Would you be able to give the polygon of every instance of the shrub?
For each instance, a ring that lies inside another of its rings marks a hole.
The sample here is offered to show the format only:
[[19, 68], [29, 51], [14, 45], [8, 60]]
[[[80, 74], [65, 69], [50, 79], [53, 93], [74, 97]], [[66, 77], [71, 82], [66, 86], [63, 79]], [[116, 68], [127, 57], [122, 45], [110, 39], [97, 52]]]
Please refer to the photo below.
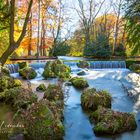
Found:
[[73, 77], [70, 81], [74, 87], [81, 89], [85, 88], [89, 86], [88, 83], [84, 78], [80, 77]]
[[32, 68], [30, 67], [26, 67], [24, 68], [19, 70], [20, 77], [21, 76], [23, 77], [21, 78], [28, 79], [34, 79], [37, 75], [36, 71]]
[[87, 110], [90, 110], [95, 111], [98, 107], [99, 106], [108, 107], [106, 108], [111, 108], [111, 96], [107, 91], [101, 90], [103, 91], [98, 91], [94, 88], [90, 88], [92, 89], [88, 89], [84, 90], [81, 96], [81, 103], [83, 108]]
[[124, 44], [119, 43], [121, 44], [118, 44], [114, 51], [116, 56], [126, 56], [125, 50], [126, 51], [124, 46], [122, 45]]

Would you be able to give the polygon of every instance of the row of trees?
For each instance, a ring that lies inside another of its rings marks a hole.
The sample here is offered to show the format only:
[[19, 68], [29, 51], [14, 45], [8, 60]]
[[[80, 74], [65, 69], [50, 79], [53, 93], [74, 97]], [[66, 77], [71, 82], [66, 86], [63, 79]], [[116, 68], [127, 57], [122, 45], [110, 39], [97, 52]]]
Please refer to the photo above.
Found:
[[[36, 54], [37, 57], [42, 56], [46, 56], [49, 51], [50, 56], [65, 55], [67, 54], [72, 55], [79, 55], [101, 57], [106, 57], [114, 55], [125, 55], [125, 51], [129, 52], [130, 55], [138, 54], [140, 50], [139, 43], [140, 45], [139, 35], [140, 25], [139, 27], [140, 2], [137, 0], [111, 0], [110, 2], [106, 2], [106, 0], [94, 1], [96, 0], [77, 0], [77, 5], [69, 8], [75, 11], [78, 18], [79, 16], [78, 28], [74, 28], [75, 30], [72, 36], [70, 36], [72, 31], [71, 28], [70, 17], [72, 13], [67, 14], [68, 9], [66, 8], [64, 0], [4, 0], [0, 0], [0, 50], [1, 56], [0, 61], [3, 65], [9, 56], [14, 52], [23, 53], [27, 52], [28, 56]], [[67, 23], [67, 32], [62, 36]]]
[[[83, 52], [84, 55], [87, 56], [106, 57], [114, 55], [118, 55], [125, 56], [125, 52], [129, 55], [139, 54], [140, 47], [139, 46], [139, 23], [138, 25], [139, 19], [138, 21], [140, 10], [139, 12], [138, 6], [140, 2], [135, 0], [111, 0], [105, 7], [105, 0], [99, 1], [96, 4], [94, 0], [88, 0], [86, 4], [84, 0], [78, 0], [79, 4], [79, 8], [76, 7], [75, 9], [80, 19], [79, 26], [79, 27], [75, 32], [73, 36], [69, 42], [72, 45], [77, 46], [77, 50], [79, 50], [77, 54], [83, 55], [79, 52]], [[75, 53], [76, 48], [72, 47], [75, 48], [71, 50], [71, 54]], [[99, 16], [99, 15], [101, 11], [103, 12], [101, 16]], [[135, 12], [135, 17], [134, 15]]]
[[[2, 55], [0, 59], [0, 61], [3, 65], [5, 63], [7, 59], [12, 53], [16, 51], [17, 52], [22, 53], [26, 51], [28, 52], [28, 56], [32, 55], [33, 50], [35, 55], [35, 51], [37, 57], [42, 56], [46, 56], [46, 49], [52, 48], [51, 47], [51, 46], [56, 47], [60, 37], [60, 31], [64, 20], [62, 11], [63, 9], [63, 3], [61, 0], [57, 1], [53, 0], [24, 0], [20, 1], [16, 0], [10, 0], [4, 1], [6, 0], [1, 0], [0, 5], [0, 11], [1, 21], [0, 19], [1, 24], [0, 31], [0, 35], [2, 36], [1, 41], [2, 39], [1, 43], [2, 49], [1, 48]], [[3, 42], [7, 42], [6, 44]]]

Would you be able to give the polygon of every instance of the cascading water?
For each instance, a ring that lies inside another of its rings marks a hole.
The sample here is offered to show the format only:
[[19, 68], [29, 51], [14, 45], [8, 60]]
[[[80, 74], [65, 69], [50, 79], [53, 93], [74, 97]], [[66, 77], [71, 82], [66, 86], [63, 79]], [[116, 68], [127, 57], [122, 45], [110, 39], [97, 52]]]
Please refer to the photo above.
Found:
[[89, 61], [90, 64], [90, 68], [95, 69], [99, 69], [112, 68], [126, 68], [126, 64], [125, 61]]
[[17, 73], [18, 71], [18, 64], [7, 64], [9, 65], [4, 65], [9, 69], [10, 73]]

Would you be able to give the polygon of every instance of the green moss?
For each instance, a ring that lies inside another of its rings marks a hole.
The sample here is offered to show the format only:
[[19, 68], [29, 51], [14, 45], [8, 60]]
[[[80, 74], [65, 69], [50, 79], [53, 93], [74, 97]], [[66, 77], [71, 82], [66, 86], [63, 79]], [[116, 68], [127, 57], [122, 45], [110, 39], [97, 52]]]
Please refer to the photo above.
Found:
[[48, 78], [53, 78], [57, 77], [65, 79], [69, 79], [70, 77], [70, 70], [71, 72], [70, 67], [67, 66], [63, 64], [63, 61], [59, 60], [55, 60], [57, 61], [51, 61], [47, 62], [43, 73], [42, 76], [47, 79]]
[[77, 75], [82, 76], [82, 75], [86, 75], [86, 72], [85, 71], [81, 71], [77, 73]]
[[83, 108], [87, 110], [90, 110], [95, 111], [98, 107], [99, 106], [108, 107], [106, 108], [111, 108], [111, 96], [108, 92], [103, 90], [99, 91], [95, 90], [97, 89], [92, 88], [90, 89], [88, 89], [84, 90], [81, 96], [81, 103]]
[[25, 130], [27, 133], [27, 137], [30, 139], [37, 140], [35, 139], [42, 140], [47, 140], [45, 139], [52, 140], [56, 140], [63, 139], [64, 132], [64, 128], [60, 120], [57, 119], [47, 105], [45, 101], [41, 100], [40, 102], [37, 102], [30, 107], [30, 109], [25, 111], [20, 114], [20, 119], [24, 125], [25, 126]]
[[74, 87], [81, 89], [85, 88], [89, 86], [88, 83], [84, 78], [80, 77], [73, 77], [70, 81]]
[[64, 98], [63, 92], [60, 86], [58, 85], [53, 84], [49, 84], [49, 86], [47, 88], [46, 92], [44, 94], [44, 98], [48, 99], [50, 101], [63, 100]]
[[42, 75], [45, 79], [50, 78], [55, 78], [56, 77], [55, 73], [49, 68], [46, 68], [43, 73]]
[[83, 60], [84, 61], [79, 61], [79, 63], [77, 65], [78, 67], [83, 68], [89, 68], [89, 66], [90, 66], [88, 62]]
[[134, 64], [130, 65], [129, 69], [135, 72], [140, 72], [140, 64], [138, 64], [132, 63]]
[[27, 62], [18, 62], [19, 69], [22, 69], [29, 66], [29, 63]]
[[45, 84], [40, 84], [36, 89], [36, 91], [46, 91], [46, 87]]
[[134, 115], [129, 113], [125, 113], [114, 111], [113, 111], [110, 109], [104, 108], [100, 106], [99, 108], [98, 106], [98, 110], [97, 110], [90, 115], [90, 117], [91, 121], [95, 121], [96, 123], [95, 127], [93, 129], [95, 133], [95, 134], [100, 135], [110, 134], [112, 135], [124, 132], [129, 131], [135, 130], [137, 126], [136, 123]]
[[20, 87], [14, 87], [16, 88], [9, 89], [5, 91], [5, 102], [12, 105], [15, 109], [21, 108], [25, 108], [25, 109], [29, 107], [29, 105], [33, 104], [32, 103], [37, 101], [37, 96], [31, 91], [27, 89]]
[[1, 67], [1, 71], [2, 75], [9, 76], [10, 76], [10, 72], [8, 68], [4, 67]]
[[37, 75], [36, 71], [32, 68], [30, 67], [26, 67], [24, 68], [19, 70], [19, 75], [23, 77], [21, 78], [28, 79], [34, 79]]
[[5, 89], [9, 89], [15, 87], [21, 86], [22, 85], [21, 81], [12, 77], [6, 76], [1, 76], [0, 79], [0, 92], [4, 91]]

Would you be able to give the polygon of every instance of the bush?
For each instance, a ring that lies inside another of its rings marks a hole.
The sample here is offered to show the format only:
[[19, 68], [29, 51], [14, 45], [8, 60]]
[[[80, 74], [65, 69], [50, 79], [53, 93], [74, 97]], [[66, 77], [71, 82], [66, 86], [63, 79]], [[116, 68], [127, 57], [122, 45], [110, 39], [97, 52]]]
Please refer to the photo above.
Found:
[[80, 68], [89, 68], [90, 65], [89, 64], [87, 61], [78, 61], [80, 62], [76, 65]]
[[28, 79], [34, 79], [37, 75], [36, 71], [32, 68], [30, 67], [26, 67], [24, 68], [19, 70], [19, 75], [23, 77], [21, 78]]
[[18, 62], [19, 69], [22, 69], [29, 66], [29, 63], [27, 62]]
[[36, 89], [36, 91], [46, 91], [47, 88], [46, 88], [45, 84], [40, 84]]
[[92, 121], [96, 122], [96, 124], [94, 128], [93, 129], [95, 133], [95, 134], [100, 135], [110, 134], [112, 135], [124, 132], [135, 130], [137, 126], [136, 123], [134, 115], [129, 113], [125, 113], [114, 111], [110, 110], [112, 109], [107, 109], [100, 106], [97, 110], [90, 115], [91, 122]]
[[64, 43], [59, 43], [57, 46], [52, 48], [52, 50], [50, 50], [50, 55], [57, 56], [64, 56], [70, 53], [70, 46], [68, 44]]
[[133, 63], [137, 63], [135, 61], [131, 60], [126, 60], [126, 68], [129, 68]]
[[70, 81], [74, 87], [81, 89], [85, 88], [89, 86], [88, 83], [84, 78], [80, 77], [73, 77]]
[[90, 89], [88, 89], [84, 90], [81, 96], [81, 103], [83, 108], [87, 110], [91, 110], [93, 111], [97, 110], [98, 106], [102, 106], [104, 107], [111, 108], [111, 96], [108, 92], [103, 90], [101, 91], [97, 91], [96, 89], [92, 88]]
[[27, 110], [22, 111], [20, 115], [19, 116], [20, 120], [21, 120], [25, 127], [25, 132], [27, 132], [27, 138], [34, 140], [53, 140], [59, 140], [63, 139], [64, 132], [64, 128], [60, 120], [54, 117], [54, 115], [47, 105], [45, 101], [41, 100], [41, 101], [35, 103]]
[[116, 56], [126, 56], [125, 50], [126, 51], [123, 45], [124, 44], [119, 43], [121, 44], [118, 44], [118, 45], [115, 49], [114, 51]]

